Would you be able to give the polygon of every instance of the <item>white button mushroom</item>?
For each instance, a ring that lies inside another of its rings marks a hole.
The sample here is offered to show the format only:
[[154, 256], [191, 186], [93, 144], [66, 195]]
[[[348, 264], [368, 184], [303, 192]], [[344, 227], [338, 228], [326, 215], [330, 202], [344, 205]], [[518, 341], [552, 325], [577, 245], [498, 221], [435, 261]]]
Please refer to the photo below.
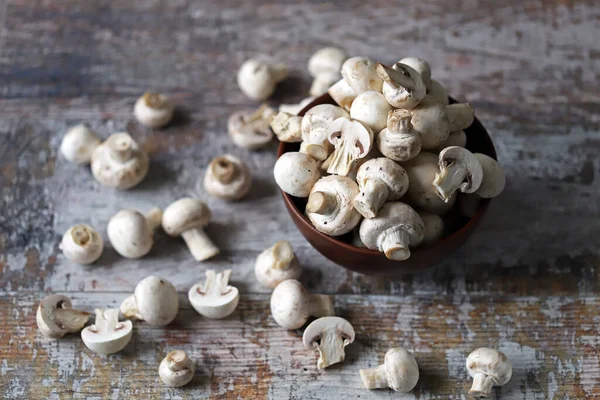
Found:
[[175, 350], [168, 353], [166, 357], [161, 361], [159, 368], [159, 376], [166, 385], [172, 387], [180, 387], [186, 385], [193, 379], [195, 371], [195, 364], [188, 356], [186, 352], [181, 350]]
[[274, 168], [274, 177], [277, 184], [282, 191], [296, 197], [307, 197], [316, 181], [320, 178], [320, 172], [316, 161], [311, 157], [303, 153], [295, 152], [287, 152], [280, 156], [276, 162]]
[[95, 309], [96, 316], [94, 325], [89, 326], [82, 330], [81, 335], [83, 341], [87, 348], [96, 353], [107, 355], [116, 353], [124, 349], [130, 341], [132, 336], [133, 328], [132, 322], [128, 320], [119, 322], [119, 309]]
[[427, 95], [423, 99], [417, 106], [410, 110], [412, 115], [411, 122], [414, 130], [420, 134], [423, 149], [432, 150], [438, 147], [449, 138], [450, 127], [446, 107], [431, 96]]
[[467, 138], [466, 133], [462, 130], [450, 133], [446, 141], [442, 143], [439, 147], [437, 147], [434, 151], [438, 153], [445, 149], [445, 148], [453, 146], [466, 147]]
[[60, 147], [60, 151], [65, 158], [72, 163], [81, 164], [89, 164], [91, 160], [92, 154], [96, 147], [100, 145], [101, 141], [91, 129], [83, 123], [70, 128], [66, 133], [62, 140]]
[[99, 233], [90, 226], [85, 224], [79, 224], [69, 228], [63, 236], [59, 246], [66, 258], [80, 264], [90, 264], [97, 260], [101, 255], [103, 251], [103, 240]]
[[334, 101], [342, 108], [349, 111], [353, 102], [357, 95], [352, 88], [346, 81], [345, 79], [341, 79], [330, 87], [328, 90], [328, 92]]
[[233, 142], [239, 147], [251, 150], [259, 149], [271, 142], [273, 135], [269, 125], [272, 117], [276, 114], [275, 110], [266, 104], [264, 104], [254, 111], [248, 110], [244, 110], [233, 113], [228, 119], [228, 133]]
[[334, 308], [330, 296], [317, 294], [309, 294], [302, 284], [293, 278], [282, 282], [275, 287], [270, 299], [270, 307], [273, 318], [278, 325], [289, 330], [297, 329], [303, 326], [310, 316], [319, 317], [330, 316], [334, 314]]
[[479, 196], [485, 198], [490, 198], [498, 196], [503, 190], [505, 186], [505, 177], [503, 169], [497, 161], [487, 155], [479, 153], [475, 153], [475, 155], [481, 164], [483, 172], [483, 179], [478, 189], [475, 193]]
[[204, 189], [210, 194], [221, 199], [228, 201], [235, 201], [240, 199], [247, 195], [251, 187], [252, 181], [252, 176], [246, 164], [238, 158], [228, 154], [214, 158], [209, 164], [203, 182]]
[[423, 221], [416, 211], [406, 204], [399, 202], [388, 202], [382, 207], [376, 217], [369, 219], [364, 219], [360, 226], [360, 237], [364, 244], [370, 249], [378, 250], [384, 253], [388, 259], [400, 261], [408, 259], [411, 253], [409, 248], [418, 246], [423, 240], [425, 228]]
[[428, 245], [434, 243], [439, 240], [442, 236], [444, 231], [444, 222], [442, 218], [438, 215], [433, 214], [424, 212], [419, 213], [419, 214], [424, 223], [425, 228], [423, 240], [421, 244], [424, 245]]
[[405, 196], [407, 203], [420, 210], [439, 215], [444, 213], [451, 209], [456, 199], [456, 195], [453, 195], [447, 203], [440, 198], [432, 184], [436, 174], [439, 172], [438, 161], [438, 156], [432, 153], [421, 151], [416, 157], [404, 163], [403, 166], [408, 174], [410, 184]]
[[426, 94], [426, 87], [420, 74], [409, 66], [401, 63], [397, 63], [391, 68], [383, 64], [377, 63], [377, 73], [384, 81], [382, 89], [383, 95], [389, 104], [397, 108], [407, 109], [411, 109], [419, 104]]
[[444, 105], [449, 105], [449, 97], [447, 92], [445, 88], [437, 80], [431, 79], [431, 84], [428, 90], [428, 94], [434, 98], [439, 102]]
[[134, 115], [138, 122], [150, 128], [159, 128], [168, 124], [173, 117], [174, 107], [165, 95], [157, 93], [147, 92], [137, 100], [134, 106]]
[[376, 69], [377, 64], [373, 61], [366, 57], [352, 57], [345, 61], [342, 66], [341, 73], [344, 79], [352, 89], [356, 95], [366, 91], [373, 90], [381, 93], [382, 89], [383, 81], [379, 76]]
[[385, 355], [384, 364], [374, 368], [360, 370], [361, 379], [366, 389], [390, 388], [397, 392], [407, 393], [414, 389], [419, 379], [419, 372], [418, 365], [413, 355], [402, 347], [396, 347], [387, 351]]
[[315, 348], [319, 353], [319, 358], [317, 364], [319, 370], [326, 368], [331, 365], [344, 361], [345, 357], [344, 348], [355, 340], [355, 333], [351, 324], [346, 320], [340, 317], [332, 316], [327, 316], [318, 319], [309, 324], [303, 335], [303, 343], [306, 348]]
[[178, 313], [179, 305], [179, 300], [177, 292], [174, 286], [168, 280], [154, 276], [148, 276], [139, 282], [135, 289], [134, 294], [125, 299], [120, 306], [121, 313], [127, 318], [135, 318], [144, 321], [153, 326], [162, 326], [167, 325], [173, 321]]
[[296, 116], [309, 104], [316, 98], [312, 97], [313, 96], [302, 99], [299, 103], [293, 104], [280, 104], [278, 108], [278, 111], [287, 113]]
[[215, 319], [221, 319], [226, 317], [233, 313], [237, 307], [239, 300], [239, 292], [237, 288], [228, 284], [232, 271], [228, 269], [224, 271], [217, 273], [213, 270], [206, 270], [206, 281], [202, 284], [198, 283], [191, 287], [188, 293], [189, 300], [194, 309], [200, 314], [208, 318]]
[[271, 96], [275, 90], [277, 84], [287, 76], [287, 69], [285, 65], [268, 63], [266, 61], [255, 59], [249, 59], [242, 64], [237, 75], [237, 84], [245, 95], [255, 100], [264, 100]]
[[182, 198], [169, 205], [164, 211], [162, 219], [162, 227], [167, 234], [173, 237], [181, 236], [184, 240], [195, 260], [202, 261], [218, 255], [220, 251], [203, 230], [212, 218], [212, 213], [206, 204], [198, 199], [190, 198]]
[[326, 161], [328, 173], [344, 176], [348, 175], [357, 160], [365, 157], [371, 150], [373, 144], [374, 136], [373, 132], [368, 126], [357, 120], [343, 117], [335, 120], [329, 127], [327, 131], [327, 137], [334, 147], [334, 151]]
[[94, 176], [102, 185], [119, 189], [128, 189], [134, 187], [142, 181], [148, 172], [149, 166], [149, 160], [146, 153], [133, 139], [128, 133], [116, 133], [112, 135], [95, 149], [92, 155], [91, 162], [91, 169]]
[[361, 192], [353, 199], [354, 208], [365, 218], [374, 218], [385, 202], [397, 200], [401, 198], [407, 191], [409, 184], [408, 176], [402, 167], [392, 160], [384, 157], [379, 157], [366, 162], [359, 168], [356, 179]]
[[301, 126], [303, 144], [305, 145], [304, 152], [318, 161], [324, 161], [331, 153], [333, 149], [328, 138], [328, 129], [334, 121], [341, 117], [349, 117], [348, 112], [341, 108], [330, 104], [322, 104], [314, 107], [307, 111], [302, 119]]
[[308, 62], [308, 70], [310, 74], [314, 79], [311, 87], [309, 93], [312, 96], [318, 97], [327, 92], [328, 88], [341, 77], [340, 72], [343, 64], [346, 59], [345, 53], [340, 49], [332, 47], [327, 47], [319, 50], [312, 55]]
[[436, 174], [432, 183], [439, 197], [446, 202], [448, 202], [456, 190], [465, 193], [473, 193], [480, 187], [483, 177], [483, 170], [478, 158], [465, 148], [456, 146], [452, 146], [444, 149], [440, 152], [438, 161], [440, 172]]
[[472, 387], [469, 391], [469, 395], [475, 398], [488, 398], [491, 394], [492, 386], [502, 386], [509, 382], [512, 376], [512, 365], [504, 353], [490, 348], [479, 348], [472, 352], [468, 357], [466, 361], [466, 367], [469, 374], [473, 379]]
[[412, 127], [410, 111], [400, 109], [392, 111], [388, 114], [387, 127], [381, 131], [377, 137], [377, 146], [380, 152], [387, 157], [397, 161], [406, 161], [418, 155], [421, 150], [421, 136]]
[[302, 269], [290, 243], [286, 241], [278, 241], [277, 243], [260, 253], [257, 258], [255, 264], [255, 274], [258, 281], [262, 286], [269, 288], [273, 288], [283, 281], [289, 279], [297, 279], [301, 276]]
[[125, 258], [134, 259], [142, 257], [150, 251], [154, 242], [153, 236], [154, 232], [161, 224], [162, 210], [153, 207], [146, 216], [139, 212], [134, 210], [121, 210], [110, 219], [107, 229], [108, 237], [115, 251]]
[[397, 62], [408, 66], [414, 69], [418, 73], [419, 73], [427, 90], [429, 90], [431, 86], [431, 68], [429, 64], [424, 60], [420, 58], [416, 57], [405, 57]]
[[301, 122], [303, 118], [286, 112], [280, 111], [270, 120], [270, 126], [280, 142], [284, 142], [293, 143], [302, 141]]
[[60, 295], [48, 295], [39, 304], [36, 314], [36, 320], [38, 328], [41, 334], [48, 338], [57, 339], [62, 337], [66, 334], [80, 331], [89, 320], [90, 314], [86, 312], [71, 308], [72, 306], [71, 300], [68, 297]]
[[379, 132], [386, 127], [388, 114], [392, 109], [392, 107], [381, 93], [373, 91], [367, 91], [358, 95], [353, 102], [350, 111], [350, 117], [361, 121], [368, 126], [375, 132]]
[[446, 110], [449, 122], [449, 126], [450, 132], [456, 132], [467, 128], [473, 124], [474, 120], [474, 111], [471, 105], [467, 103], [458, 103], [454, 104], [446, 105]]
[[350, 178], [336, 175], [330, 175], [322, 178], [316, 182], [311, 191], [306, 207], [306, 215], [317, 230], [331, 236], [338, 236], [349, 232], [357, 226], [361, 219], [361, 215], [353, 206], [352, 201], [359, 193], [358, 185]]

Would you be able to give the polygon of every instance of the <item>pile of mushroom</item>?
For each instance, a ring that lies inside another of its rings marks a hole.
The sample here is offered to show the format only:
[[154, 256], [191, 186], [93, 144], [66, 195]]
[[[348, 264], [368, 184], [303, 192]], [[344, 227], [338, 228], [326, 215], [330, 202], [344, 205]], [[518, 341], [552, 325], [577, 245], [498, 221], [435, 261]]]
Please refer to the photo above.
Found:
[[[491, 198], [499, 195], [505, 184], [504, 172], [498, 162], [489, 156], [469, 151], [465, 131], [475, 121], [472, 107], [465, 103], [449, 104], [448, 95], [440, 83], [431, 78], [431, 69], [427, 61], [414, 57], [404, 58], [390, 66], [378, 63], [366, 57], [352, 57], [342, 62], [338, 73], [343, 77], [335, 82], [331, 67], [340, 63], [344, 53], [327, 48], [315, 53], [309, 64], [315, 80], [313, 87], [332, 84], [328, 92], [336, 104], [321, 104], [308, 109], [302, 117], [281, 111], [270, 118], [271, 127], [280, 141], [300, 144], [299, 152], [285, 152], [274, 166], [275, 180], [282, 191], [293, 196], [307, 199], [305, 212], [315, 229], [330, 236], [341, 236], [353, 231], [359, 232], [360, 240], [367, 248], [382, 251], [388, 259], [402, 261], [410, 257], [410, 249], [421, 245], [430, 246], [445, 236], [445, 219], [455, 205], [458, 194], [467, 197], [456, 210], [466, 217], [471, 217], [478, 198]], [[315, 89], [310, 95], [318, 95], [320, 91]], [[347, 238], [348, 242], [356, 243], [355, 239]]]

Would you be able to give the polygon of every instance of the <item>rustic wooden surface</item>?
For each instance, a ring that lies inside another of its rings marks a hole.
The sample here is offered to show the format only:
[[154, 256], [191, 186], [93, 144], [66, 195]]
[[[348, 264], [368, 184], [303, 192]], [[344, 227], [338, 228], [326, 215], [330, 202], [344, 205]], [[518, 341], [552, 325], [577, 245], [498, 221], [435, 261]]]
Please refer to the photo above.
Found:
[[[376, 398], [465, 399], [469, 381], [463, 362], [470, 351], [484, 345], [502, 349], [514, 363], [513, 380], [496, 393], [499, 399], [583, 399], [600, 397], [600, 158], [600, 9], [596, 1], [424, 1], [393, 4], [389, 1], [271, 2], [156, 0], [133, 1], [9, 0], [7, 7], [0, 0], [0, 22], [5, 8], [0, 63], [0, 397], [12, 399], [173, 399], [188, 398], [299, 399]], [[246, 57], [266, 52], [285, 60], [294, 71], [272, 99], [274, 104], [301, 99], [311, 83], [305, 67], [309, 55], [323, 45], [341, 45], [351, 53], [390, 62], [407, 55], [421, 56], [433, 64], [434, 77], [443, 82], [454, 96], [470, 101], [494, 138], [509, 181], [505, 193], [495, 201], [479, 233], [453, 257], [429, 271], [394, 282], [349, 273], [324, 259], [299, 235], [286, 213], [271, 176], [275, 146], [252, 153], [237, 148], [227, 139], [226, 118], [233, 111], [253, 104], [235, 87], [235, 70]], [[162, 207], [184, 195], [199, 196], [209, 203], [216, 218], [207, 231], [224, 251], [215, 260], [195, 264], [181, 241], [161, 235], [148, 257], [133, 261], [119, 258], [109, 246], [96, 266], [84, 267], [68, 262], [57, 249], [61, 234], [73, 223], [87, 222], [104, 232], [109, 217], [120, 209]], [[65, 293], [81, 308], [117, 306], [143, 277], [154, 273], [170, 279], [181, 293], [183, 307], [175, 322], [163, 330], [137, 323], [133, 340], [123, 353], [105, 358], [89, 352], [76, 334], [54, 342], [42, 339], [34, 326], [37, 302], [49, 292]], [[312, 291], [334, 294], [337, 311], [355, 325], [358, 341], [347, 348], [347, 362], [321, 373], [316, 370], [316, 354], [302, 347], [301, 332], [278, 329], [268, 312], [269, 292], [256, 285], [252, 264], [259, 251], [284, 237], [292, 242], [305, 269], [302, 280]], [[132, 191], [118, 192], [101, 187], [86, 168], [70, 165], [56, 151], [67, 126], [87, 121], [104, 137], [117, 130], [128, 130], [152, 154], [149, 178]], [[224, 321], [211, 321], [196, 315], [185, 299], [186, 290], [209, 268], [233, 268], [233, 280], [242, 293], [239, 309]], [[205, 196], [198, 183], [210, 158], [226, 151], [248, 161], [257, 178], [247, 201], [228, 205]], [[413, 394], [363, 390], [357, 369], [378, 364], [388, 348], [399, 344], [416, 353], [422, 376]], [[148, 88], [168, 93], [178, 105], [175, 122], [163, 130], [148, 130], [137, 125], [130, 114], [134, 100]], [[197, 377], [184, 389], [168, 389], [157, 380], [157, 365], [168, 351], [178, 348], [188, 351], [198, 364]]]

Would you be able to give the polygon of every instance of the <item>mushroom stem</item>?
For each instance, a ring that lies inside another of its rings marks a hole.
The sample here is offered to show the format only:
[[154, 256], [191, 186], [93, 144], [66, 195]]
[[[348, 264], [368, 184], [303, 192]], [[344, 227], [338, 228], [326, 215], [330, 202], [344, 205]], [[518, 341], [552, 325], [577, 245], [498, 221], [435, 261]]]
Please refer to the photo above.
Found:
[[394, 226], [382, 232], [377, 241], [378, 248], [390, 259], [400, 261], [408, 259], [410, 256], [410, 252], [408, 244], [410, 241], [410, 235], [405, 231], [403, 226]]
[[236, 165], [229, 160], [225, 157], [219, 157], [212, 161], [210, 165], [211, 171], [217, 180], [222, 183], [225, 184], [229, 183], [235, 178], [237, 170]]
[[455, 191], [460, 188], [468, 174], [468, 170], [460, 163], [454, 161], [441, 170], [438, 174], [437, 172], [433, 181], [433, 185], [439, 197], [447, 203], [450, 199]]
[[319, 214], [323, 215], [327, 215], [332, 214], [337, 207], [338, 203], [336, 196], [330, 193], [322, 192], [318, 191], [310, 194], [306, 207], [307, 212]]
[[380, 209], [388, 198], [389, 194], [389, 187], [379, 179], [368, 179], [362, 188], [361, 192], [357, 195], [353, 202], [354, 208], [367, 218], [373, 218], [376, 216], [376, 212]]
[[206, 273], [206, 280], [203, 286], [202, 285], [202, 290], [198, 289], [198, 292], [203, 295], [206, 295], [210, 297], [216, 297], [221, 296], [227, 293], [230, 289], [228, 289], [228, 282], [231, 275], [231, 270], [226, 270], [217, 274], [216, 275], [214, 270], [207, 270]]
[[161, 223], [163, 212], [161, 209], [154, 207], [156, 208], [153, 208], [148, 212], [146, 216], [147, 224], [149, 228], [152, 232], [156, 230], [161, 224]]
[[318, 318], [328, 316], [334, 315], [334, 309], [332, 301], [330, 296], [326, 295], [318, 294], [311, 294], [309, 298], [309, 305], [310, 315]]
[[114, 331], [117, 326], [118, 322], [119, 313], [119, 309], [113, 308], [109, 309], [95, 309], [95, 320], [94, 324], [96, 332], [107, 332]]
[[483, 373], [476, 373], [473, 378], [473, 383], [471, 388], [469, 391], [470, 395], [476, 398], [486, 398], [490, 396], [492, 387], [493, 385], [493, 381], [491, 377]]
[[110, 150], [110, 156], [115, 160], [121, 163], [124, 163], [130, 160], [132, 156], [132, 151], [133, 139], [129, 135], [124, 133], [111, 135], [107, 141], [107, 146]]
[[143, 99], [146, 105], [150, 108], [158, 109], [162, 108], [165, 103], [165, 98], [159, 94], [151, 92], [147, 92], [143, 94]]
[[411, 122], [412, 116], [409, 114], [405, 114], [407, 115], [399, 116], [393, 115], [388, 118], [387, 129], [393, 133], [413, 133], [413, 126]]
[[387, 378], [387, 374], [385, 364], [383, 364], [376, 367], [367, 369], [362, 369], [358, 372], [360, 372], [361, 379], [365, 388], [369, 390], [381, 388], [386, 388], [389, 386]]
[[68, 332], [77, 332], [81, 330], [89, 320], [90, 314], [86, 312], [69, 308], [62, 308], [60, 307], [55, 309], [56, 318], [55, 322], [59, 327]]
[[169, 370], [175, 372], [183, 370], [189, 368], [189, 363], [187, 355], [184, 351], [179, 350], [175, 350], [167, 354], [167, 361]]
[[414, 80], [400, 71], [394, 69], [382, 64], [378, 63], [377, 66], [377, 74], [387, 83], [394, 88], [403, 88], [410, 91], [414, 90], [415, 86]]
[[74, 243], [82, 247], [87, 245], [92, 238], [91, 234], [85, 225], [75, 225], [71, 231], [71, 235]]
[[143, 318], [139, 312], [137, 306], [135, 295], [131, 295], [122, 302], [120, 306], [120, 311], [124, 317], [129, 318], [133, 318], [143, 320]]
[[323, 369], [333, 364], [343, 361], [345, 357], [344, 346], [345, 348], [345, 339], [340, 335], [336, 328], [329, 330], [322, 335], [319, 344], [313, 344], [318, 348], [320, 355], [317, 365], [317, 369]]
[[312, 144], [307, 144], [305, 148], [305, 153], [311, 157], [318, 161], [322, 161], [326, 159], [328, 156], [326, 148], [322, 145], [318, 144], [314, 144], [310, 143]]
[[183, 232], [181, 235], [194, 258], [198, 261], [202, 261], [218, 255], [220, 251], [214, 244], [206, 234], [203, 229], [197, 228]]

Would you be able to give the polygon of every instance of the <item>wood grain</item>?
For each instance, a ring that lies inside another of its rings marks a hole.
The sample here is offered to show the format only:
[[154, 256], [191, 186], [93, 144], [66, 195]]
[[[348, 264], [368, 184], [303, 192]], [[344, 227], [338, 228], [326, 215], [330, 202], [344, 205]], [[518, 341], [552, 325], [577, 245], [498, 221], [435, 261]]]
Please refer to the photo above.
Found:
[[[480, 344], [504, 349], [515, 364], [515, 377], [496, 397], [504, 399], [579, 399], [600, 397], [599, 325], [597, 320], [600, 264], [600, 89], [600, 8], [595, 1], [428, 1], [393, 3], [388, 1], [262, 2], [162, 0], [82, 2], [78, 1], [10, 0], [6, 8], [0, 43], [0, 355], [0, 393], [7, 398], [241, 398], [250, 399], [389, 398], [397, 394], [362, 390], [356, 370], [379, 363], [388, 347], [402, 344], [416, 353], [423, 374], [416, 391], [403, 398], [465, 399], [468, 380], [463, 365], [466, 355]], [[409, 54], [430, 60], [434, 74], [456, 98], [469, 101], [493, 136], [508, 179], [506, 191], [492, 204], [486, 221], [468, 244], [444, 263], [424, 273], [393, 282], [350, 273], [324, 259], [297, 233], [285, 211], [271, 176], [276, 145], [251, 153], [235, 147], [226, 136], [226, 117], [235, 110], [257, 105], [244, 97], [235, 84], [236, 69], [245, 58], [265, 52], [286, 62], [293, 71], [271, 99], [272, 105], [302, 99], [310, 85], [305, 63], [314, 50], [326, 45], [340, 45], [353, 55], [366, 55], [389, 63]], [[85, 310], [117, 304], [145, 276], [156, 273], [171, 280], [182, 294], [210, 268], [233, 268], [233, 280], [243, 294], [238, 312], [223, 322], [208, 321], [196, 315], [186, 303], [175, 324], [161, 330], [138, 324], [132, 342], [123, 354], [104, 359], [88, 352], [76, 336], [48, 343], [35, 332], [35, 307], [45, 292], [66, 292]], [[224, 251], [214, 261], [194, 263], [182, 242], [161, 234], [149, 256], [135, 261], [121, 259], [108, 245], [97, 266], [83, 267], [68, 262], [57, 249], [61, 234], [75, 222], [89, 223], [104, 233], [107, 220], [122, 207], [147, 211], [189, 194], [207, 200], [215, 217], [207, 231]], [[299, 332], [284, 332], [275, 326], [268, 313], [268, 291], [258, 286], [252, 268], [257, 253], [283, 237], [291, 241], [305, 269], [302, 280], [311, 291], [335, 294], [337, 310], [354, 324], [359, 342], [349, 347], [345, 365], [321, 374], [315, 370], [316, 355], [302, 348]], [[87, 169], [68, 164], [56, 151], [66, 128], [78, 122], [87, 122], [104, 137], [117, 130], [127, 130], [152, 154], [150, 176], [136, 189], [121, 193], [101, 187]], [[208, 197], [198, 184], [211, 157], [228, 152], [248, 162], [256, 178], [248, 200], [228, 205]], [[163, 130], [147, 130], [134, 122], [131, 112], [135, 99], [148, 88], [167, 93], [177, 105], [175, 121]], [[184, 348], [198, 361], [199, 371], [190, 388], [167, 391], [157, 380], [156, 369], [161, 358], [173, 348]]]

